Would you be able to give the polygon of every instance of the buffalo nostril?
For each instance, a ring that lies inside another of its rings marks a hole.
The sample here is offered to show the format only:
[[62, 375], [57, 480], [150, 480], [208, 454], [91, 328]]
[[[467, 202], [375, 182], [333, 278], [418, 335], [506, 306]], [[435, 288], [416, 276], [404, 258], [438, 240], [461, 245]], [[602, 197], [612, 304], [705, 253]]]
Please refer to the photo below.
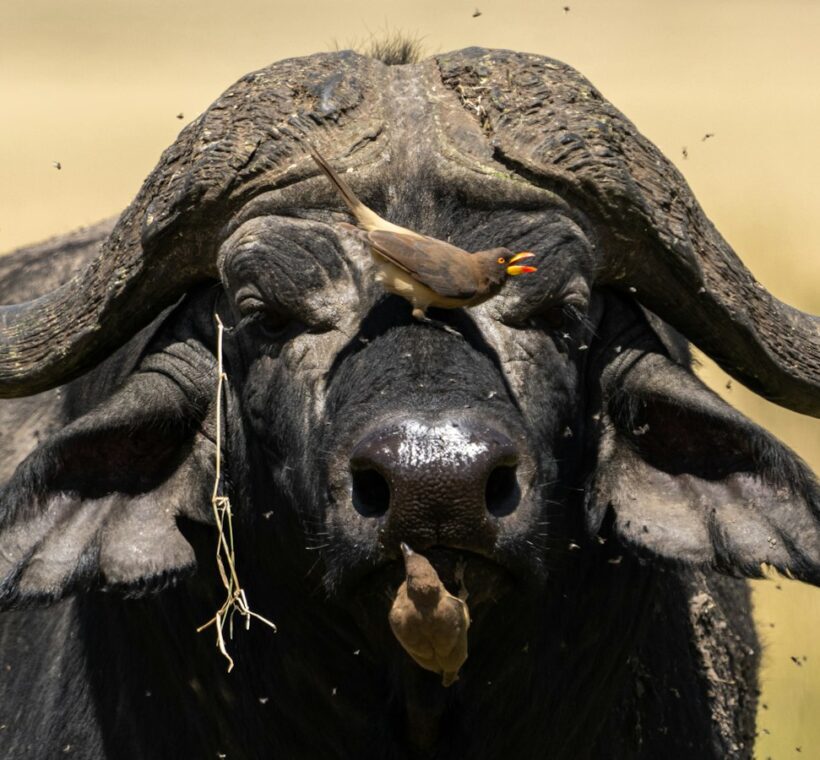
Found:
[[355, 468], [351, 470], [352, 480], [352, 503], [357, 512], [366, 517], [377, 517], [386, 513], [390, 503], [390, 488], [384, 476], [374, 468]]
[[485, 504], [488, 512], [497, 517], [501, 517], [511, 514], [516, 508], [520, 499], [520, 490], [516, 474], [516, 465], [501, 464], [494, 468], [487, 479], [485, 487]]

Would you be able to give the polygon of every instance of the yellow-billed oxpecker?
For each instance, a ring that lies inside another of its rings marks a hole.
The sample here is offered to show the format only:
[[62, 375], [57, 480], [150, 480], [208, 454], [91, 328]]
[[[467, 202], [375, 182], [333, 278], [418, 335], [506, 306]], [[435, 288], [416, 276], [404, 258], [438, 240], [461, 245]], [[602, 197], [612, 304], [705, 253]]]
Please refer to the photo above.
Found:
[[311, 145], [310, 151], [314, 160], [338, 190], [365, 236], [378, 269], [378, 278], [387, 291], [402, 297], [412, 304], [414, 318], [426, 322], [425, 310], [431, 306], [448, 309], [473, 306], [487, 300], [497, 294], [508, 277], [537, 271], [535, 267], [518, 263], [535, 255], [529, 252], [514, 253], [503, 247], [470, 253], [449, 243], [394, 224], [382, 218], [360, 201], [347, 183]]
[[459, 670], [467, 659], [467, 632], [471, 621], [467, 603], [448, 592], [432, 565], [424, 556], [415, 552], [403, 542], [401, 548], [405, 562], [406, 578], [399, 588], [389, 614], [389, 623], [394, 634], [404, 649], [422, 668], [440, 674], [445, 688], [457, 680]]

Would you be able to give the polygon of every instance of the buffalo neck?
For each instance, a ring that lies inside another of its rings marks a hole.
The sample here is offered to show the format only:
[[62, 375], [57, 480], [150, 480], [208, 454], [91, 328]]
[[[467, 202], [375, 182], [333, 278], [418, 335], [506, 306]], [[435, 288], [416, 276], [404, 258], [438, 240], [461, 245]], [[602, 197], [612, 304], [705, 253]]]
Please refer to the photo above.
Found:
[[[169, 723], [183, 746], [219, 749], [230, 757], [256, 757], [265, 752], [328, 757], [373, 756], [372, 738], [379, 735], [384, 757], [451, 757], [476, 755], [530, 757], [532, 747], [550, 747], [549, 757], [571, 757], [593, 744], [608, 705], [622, 688], [626, 664], [642, 637], [646, 607], [656, 585], [651, 571], [624, 561], [616, 584], [607, 561], [580, 562], [567, 577], [535, 592], [514, 593], [477, 615], [470, 633], [470, 655], [458, 682], [445, 690], [437, 676], [417, 668], [390, 636], [386, 616], [380, 628], [280, 571], [279, 578], [261, 587], [256, 578], [249, 588], [255, 607], [277, 622], [277, 634], [258, 623], [237, 632], [228, 645], [237, 665], [231, 674], [215, 646], [213, 631], [195, 633], [218, 603], [216, 575], [208, 574], [206, 554], [198, 576], [183, 586], [159, 596], [129, 601], [99, 595], [83, 601], [88, 660], [97, 694], [110, 693], [103, 685], [114, 678], [121, 684], [115, 703], [98, 703], [109, 743], [121, 757], [163, 756], [150, 742], [166, 732], [137, 730], [125, 740], [126, 715], [138, 715], [147, 726]], [[588, 610], [600, 610], [600, 617], [590, 616]]]

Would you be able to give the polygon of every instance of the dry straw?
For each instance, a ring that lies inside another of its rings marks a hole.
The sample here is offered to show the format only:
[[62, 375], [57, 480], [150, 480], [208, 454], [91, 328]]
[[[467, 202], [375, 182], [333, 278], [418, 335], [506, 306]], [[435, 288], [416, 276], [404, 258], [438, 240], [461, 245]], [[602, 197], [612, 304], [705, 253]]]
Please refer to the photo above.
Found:
[[218, 375], [216, 397], [216, 435], [215, 478], [211, 501], [218, 534], [216, 553], [216, 562], [223, 585], [226, 591], [226, 597], [221, 607], [209, 621], [198, 628], [198, 633], [213, 625], [216, 630], [216, 643], [219, 650], [228, 662], [228, 673], [234, 668], [234, 661], [227, 651], [225, 637], [225, 629], [226, 623], [228, 628], [228, 638], [233, 640], [233, 626], [234, 618], [237, 613], [244, 618], [246, 631], [250, 626], [251, 618], [256, 618], [276, 631], [275, 624], [250, 609], [245, 591], [241, 586], [236, 569], [236, 559], [232, 521], [232, 511], [229, 496], [220, 494], [222, 479], [221, 468], [223, 383], [227, 379], [223, 369], [223, 336], [224, 328], [219, 316], [215, 314], [217, 326], [217, 363]]

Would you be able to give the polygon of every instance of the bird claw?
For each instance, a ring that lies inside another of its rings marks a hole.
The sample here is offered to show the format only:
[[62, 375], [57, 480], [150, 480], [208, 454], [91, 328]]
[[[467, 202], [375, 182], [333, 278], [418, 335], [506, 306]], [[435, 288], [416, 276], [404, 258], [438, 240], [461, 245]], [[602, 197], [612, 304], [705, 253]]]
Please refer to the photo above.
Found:
[[445, 323], [434, 320], [431, 320], [432, 324], [436, 326], [450, 334], [463, 339], [463, 335], [456, 329], [445, 324]]
[[414, 309], [412, 315], [418, 321], [436, 328], [443, 330], [448, 333], [463, 339], [463, 335], [456, 329], [438, 320], [433, 319], [429, 317], [420, 309]]

